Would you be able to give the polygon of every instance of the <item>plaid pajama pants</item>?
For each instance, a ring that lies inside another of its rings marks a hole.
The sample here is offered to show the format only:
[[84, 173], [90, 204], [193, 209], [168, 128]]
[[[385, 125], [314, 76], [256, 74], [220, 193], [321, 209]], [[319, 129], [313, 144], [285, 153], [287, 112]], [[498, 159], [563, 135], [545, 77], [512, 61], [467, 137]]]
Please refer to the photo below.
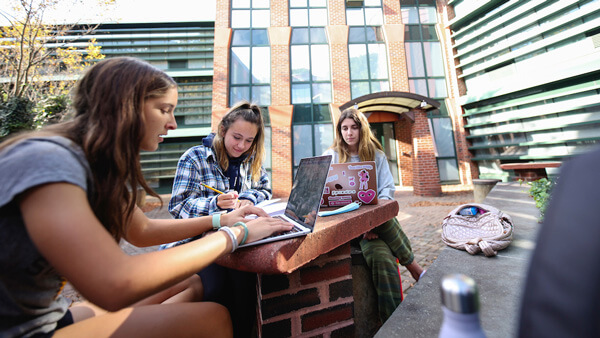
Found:
[[395, 217], [373, 230], [379, 238], [371, 240], [363, 239], [359, 242], [364, 257], [371, 270], [372, 278], [378, 297], [378, 306], [380, 318], [383, 324], [402, 301], [402, 290], [398, 273], [397, 258], [401, 265], [405, 266], [413, 262], [414, 258], [409, 239], [405, 234], [396, 218]]

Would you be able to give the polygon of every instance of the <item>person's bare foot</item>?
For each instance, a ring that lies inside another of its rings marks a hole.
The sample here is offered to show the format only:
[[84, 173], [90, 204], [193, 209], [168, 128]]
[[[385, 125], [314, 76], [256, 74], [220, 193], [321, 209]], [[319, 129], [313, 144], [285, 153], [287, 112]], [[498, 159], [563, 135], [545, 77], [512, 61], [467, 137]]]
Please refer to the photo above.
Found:
[[413, 260], [413, 262], [408, 265], [406, 265], [407, 270], [410, 272], [412, 277], [417, 281], [418, 281], [424, 272], [425, 271], [417, 262]]

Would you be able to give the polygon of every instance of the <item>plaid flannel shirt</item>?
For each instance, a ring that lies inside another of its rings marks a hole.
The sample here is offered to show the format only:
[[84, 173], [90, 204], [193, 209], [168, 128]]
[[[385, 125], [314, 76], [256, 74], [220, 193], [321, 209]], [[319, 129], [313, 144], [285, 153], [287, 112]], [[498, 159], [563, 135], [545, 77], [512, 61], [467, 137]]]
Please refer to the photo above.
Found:
[[[224, 174], [217, 161], [212, 148], [201, 145], [188, 149], [179, 160], [173, 186], [172, 195], [169, 204], [169, 211], [174, 218], [192, 218], [211, 214], [222, 210], [216, 205], [218, 193], [204, 187], [200, 183], [206, 184], [218, 190], [226, 192], [230, 189], [228, 177]], [[272, 197], [268, 175], [265, 169], [261, 167], [261, 178], [256, 182], [252, 182], [250, 166], [250, 162], [245, 162], [240, 166], [241, 190], [239, 194], [239, 199], [247, 199], [256, 204]]]
[[[217, 193], [201, 185], [200, 183], [206, 184], [218, 190], [225, 192], [229, 190], [229, 180], [219, 166], [212, 148], [202, 145], [198, 145], [187, 150], [179, 160], [173, 186], [172, 193], [168, 208], [173, 218], [193, 218], [212, 214], [224, 210], [217, 206]], [[256, 204], [272, 197], [268, 175], [265, 169], [261, 167], [261, 178], [256, 182], [252, 182], [249, 161], [240, 165], [240, 177], [242, 178], [241, 189], [239, 193], [239, 199], [247, 199]], [[194, 237], [163, 245], [159, 249], [164, 249], [183, 244], [198, 237]]]

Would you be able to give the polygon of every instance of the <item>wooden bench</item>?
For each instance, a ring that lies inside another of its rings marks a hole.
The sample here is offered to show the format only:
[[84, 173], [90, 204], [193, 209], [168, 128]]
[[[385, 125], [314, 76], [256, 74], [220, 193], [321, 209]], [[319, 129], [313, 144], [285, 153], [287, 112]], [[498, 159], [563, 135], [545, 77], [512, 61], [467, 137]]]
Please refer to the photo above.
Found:
[[539, 179], [548, 177], [546, 168], [557, 168], [561, 166], [562, 162], [533, 162], [529, 163], [509, 163], [500, 165], [501, 169], [506, 170], [511, 170], [515, 173], [511, 176], [512, 180], [516, 181], [520, 180], [527, 181], [534, 181]]

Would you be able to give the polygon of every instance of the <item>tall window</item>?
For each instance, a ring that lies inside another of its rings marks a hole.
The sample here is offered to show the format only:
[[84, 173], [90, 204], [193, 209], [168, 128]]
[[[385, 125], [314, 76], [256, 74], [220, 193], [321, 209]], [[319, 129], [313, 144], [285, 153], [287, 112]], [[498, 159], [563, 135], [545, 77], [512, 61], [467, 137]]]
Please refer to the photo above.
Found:
[[441, 52], [441, 46], [434, 27], [437, 22], [437, 14], [434, 0], [402, 0], [401, 5], [402, 16], [405, 27], [405, 47], [407, 55], [407, 67], [410, 91], [414, 93], [440, 100], [443, 104], [439, 109], [429, 114], [432, 131], [437, 153], [436, 157], [441, 181], [449, 183], [459, 181], [459, 174], [451, 119], [449, 118], [444, 101], [447, 95], [443, 56]]
[[290, 47], [291, 63], [291, 99], [294, 106], [293, 119], [293, 152], [294, 160], [293, 165], [295, 169], [302, 158], [319, 155], [329, 147], [333, 140], [333, 132], [329, 107], [332, 95], [331, 84], [330, 53], [325, 28], [327, 24], [327, 0], [290, 0], [290, 24], [292, 31]]
[[267, 107], [271, 102], [270, 79], [270, 48], [267, 29], [270, 23], [270, 17], [269, 0], [232, 0], [231, 25], [233, 32], [231, 47], [230, 86], [230, 106], [241, 100], [248, 100]]
[[407, 55], [407, 67], [409, 81], [410, 91], [427, 97], [438, 98], [443, 98], [447, 97], [444, 67], [444, 61], [442, 56], [440, 43], [435, 30], [435, 25], [437, 21], [435, 0], [410, 0], [408, 1], [402, 1], [401, 11], [405, 28], [405, 47]]
[[389, 75], [386, 48], [381, 27], [383, 24], [383, 13], [381, 0], [364, 0], [362, 7], [347, 7], [346, 12], [347, 24], [349, 26], [349, 51], [350, 69], [351, 97], [354, 98], [371, 93], [389, 90]]

